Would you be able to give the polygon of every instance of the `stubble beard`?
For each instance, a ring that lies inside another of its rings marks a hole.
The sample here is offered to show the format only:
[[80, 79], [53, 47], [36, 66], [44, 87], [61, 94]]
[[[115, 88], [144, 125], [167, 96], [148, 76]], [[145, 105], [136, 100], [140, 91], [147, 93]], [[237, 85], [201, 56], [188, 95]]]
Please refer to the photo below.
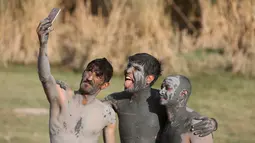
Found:
[[131, 93], [135, 93], [140, 91], [148, 87], [149, 85], [146, 84], [145, 79], [146, 78], [136, 78], [133, 84], [133, 87], [131, 88], [127, 88], [124, 90]]

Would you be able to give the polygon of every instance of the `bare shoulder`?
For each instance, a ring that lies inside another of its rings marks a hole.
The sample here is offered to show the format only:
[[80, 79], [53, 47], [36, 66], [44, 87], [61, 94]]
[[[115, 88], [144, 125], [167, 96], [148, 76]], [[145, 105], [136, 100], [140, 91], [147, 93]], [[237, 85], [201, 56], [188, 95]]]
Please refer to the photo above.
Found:
[[193, 117], [197, 117], [201, 116], [199, 113], [188, 107], [186, 107], [186, 110], [189, 114], [190, 115]]
[[113, 111], [114, 113], [113, 107], [112, 109], [111, 103], [107, 102], [103, 102], [100, 100], [96, 99], [94, 104], [101, 109], [107, 111]]
[[105, 121], [106, 119], [107, 124], [112, 124], [116, 122], [116, 116], [115, 112], [110, 103], [106, 102], [102, 102], [100, 101], [103, 107], [103, 114]]
[[128, 98], [128, 94], [125, 93], [127, 92], [121, 91], [123, 92], [118, 92], [112, 93], [105, 97], [102, 101], [117, 101]]

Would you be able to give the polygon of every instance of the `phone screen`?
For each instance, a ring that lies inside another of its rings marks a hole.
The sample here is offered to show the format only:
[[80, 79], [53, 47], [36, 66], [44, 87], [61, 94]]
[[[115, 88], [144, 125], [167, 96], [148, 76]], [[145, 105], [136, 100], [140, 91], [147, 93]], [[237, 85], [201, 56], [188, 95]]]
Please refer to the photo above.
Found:
[[59, 8], [53, 8], [49, 14], [48, 17], [51, 22], [52, 24], [60, 12], [62, 10]]

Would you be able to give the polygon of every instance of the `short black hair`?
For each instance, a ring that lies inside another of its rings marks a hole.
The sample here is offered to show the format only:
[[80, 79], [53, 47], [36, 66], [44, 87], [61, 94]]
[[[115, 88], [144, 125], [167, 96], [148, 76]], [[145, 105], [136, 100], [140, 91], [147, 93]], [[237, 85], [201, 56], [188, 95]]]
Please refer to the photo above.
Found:
[[133, 55], [128, 58], [129, 62], [134, 62], [144, 66], [145, 75], [147, 76], [148, 75], [153, 75], [154, 77], [154, 79], [152, 83], [151, 82], [151, 86], [155, 83], [159, 76], [161, 76], [162, 69], [161, 68], [161, 64], [158, 59], [151, 55], [147, 53], [138, 53]]
[[104, 76], [104, 80], [105, 82], [109, 82], [113, 75], [113, 68], [110, 62], [105, 58], [97, 58], [99, 59], [92, 60], [87, 66], [87, 68], [96, 66], [102, 74]]

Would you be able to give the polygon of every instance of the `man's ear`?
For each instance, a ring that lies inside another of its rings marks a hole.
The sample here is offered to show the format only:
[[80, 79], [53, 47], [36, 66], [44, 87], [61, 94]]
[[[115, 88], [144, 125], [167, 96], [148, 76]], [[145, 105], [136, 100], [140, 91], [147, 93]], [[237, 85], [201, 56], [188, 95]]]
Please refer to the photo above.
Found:
[[100, 88], [102, 90], [108, 87], [110, 84], [109, 82], [105, 82]]
[[148, 75], [146, 78], [146, 83], [149, 84], [156, 78], [152, 75]]

